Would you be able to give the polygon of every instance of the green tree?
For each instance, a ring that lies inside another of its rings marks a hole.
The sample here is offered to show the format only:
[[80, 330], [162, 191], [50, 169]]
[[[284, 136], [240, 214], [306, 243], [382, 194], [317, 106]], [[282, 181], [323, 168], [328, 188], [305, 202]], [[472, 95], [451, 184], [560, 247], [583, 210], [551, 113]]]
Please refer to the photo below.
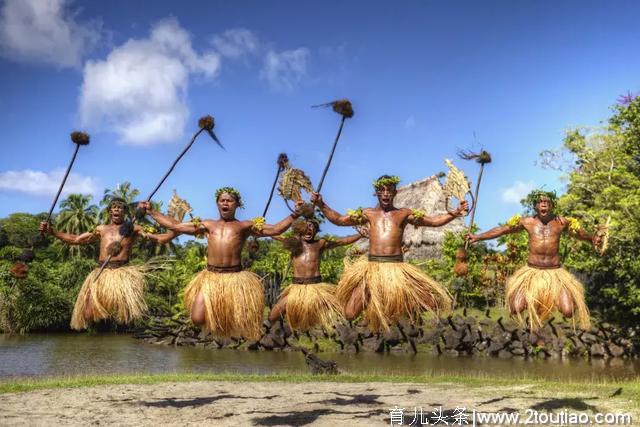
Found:
[[[98, 219], [98, 206], [90, 204], [92, 196], [79, 194], [70, 194], [67, 199], [63, 200], [60, 204], [60, 211], [56, 218], [56, 225], [58, 229], [67, 233], [76, 234], [80, 234], [92, 229], [97, 225]], [[64, 245], [72, 256], [79, 256], [81, 252], [81, 246]]]
[[640, 247], [640, 159], [639, 155], [640, 139], [640, 97], [636, 97], [614, 107], [614, 113], [606, 127], [598, 129], [574, 129], [568, 132], [565, 138], [561, 154], [571, 161], [564, 170], [568, 181], [567, 192], [558, 202], [559, 212], [579, 218], [587, 229], [593, 230], [611, 216], [609, 248], [602, 258], [596, 256], [588, 244], [577, 243], [567, 253], [565, 265], [585, 275], [588, 286], [587, 293], [591, 306], [597, 308], [607, 317], [625, 321], [636, 321], [640, 319], [640, 259], [638, 255]]

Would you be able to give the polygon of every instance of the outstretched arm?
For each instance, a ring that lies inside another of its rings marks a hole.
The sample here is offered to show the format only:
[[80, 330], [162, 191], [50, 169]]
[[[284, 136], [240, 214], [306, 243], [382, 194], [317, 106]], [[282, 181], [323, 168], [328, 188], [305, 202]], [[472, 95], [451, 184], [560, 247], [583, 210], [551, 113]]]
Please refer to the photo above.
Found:
[[171, 230], [165, 233], [157, 233], [149, 232], [145, 231], [143, 227], [136, 225], [136, 233], [141, 237], [152, 241], [158, 244], [165, 244], [171, 241], [171, 240], [180, 234], [176, 232]]
[[348, 236], [329, 240], [325, 238], [326, 242], [324, 246], [327, 249], [332, 249], [341, 246], [343, 246], [354, 243], [363, 237], [363, 236], [359, 234]]
[[591, 235], [593, 234], [588, 233], [585, 229], [581, 227], [577, 219], [568, 217], [566, 218], [562, 218], [562, 221], [568, 225], [566, 229], [570, 236], [583, 241], [590, 242], [596, 249], [600, 243], [602, 237], [597, 234]]
[[501, 236], [518, 232], [524, 229], [524, 227], [522, 224], [522, 219], [518, 217], [514, 217], [505, 225], [496, 227], [478, 235], [468, 234], [467, 237], [470, 243], [474, 243], [481, 240], [487, 240], [494, 239]]
[[279, 235], [285, 232], [291, 225], [299, 216], [298, 214], [294, 213], [289, 215], [277, 223], [272, 225], [263, 223], [259, 220], [263, 220], [263, 218], [257, 218], [252, 221], [251, 230], [252, 234], [257, 237], [272, 237], [276, 240], [283, 240]]
[[[343, 226], [353, 226], [362, 224], [367, 219], [359, 212], [360, 215], [356, 215], [352, 214], [342, 215], [332, 209], [323, 201], [322, 196], [318, 193], [312, 193], [311, 198], [311, 202], [320, 208], [324, 216], [331, 222], [336, 225]], [[354, 213], [358, 213], [357, 211]]]
[[205, 226], [200, 222], [195, 222], [195, 221], [183, 223], [179, 223], [172, 218], [164, 215], [158, 211], [154, 210], [149, 202], [139, 202], [138, 208], [142, 209], [158, 223], [159, 225], [179, 234], [185, 234], [194, 235], [206, 232]]
[[41, 232], [47, 232], [51, 235], [63, 241], [68, 244], [75, 245], [82, 245], [90, 243], [98, 238], [100, 234], [98, 228], [92, 231], [83, 233], [78, 235], [67, 233], [62, 232], [54, 230], [48, 222], [42, 221], [39, 228]]
[[423, 226], [437, 227], [445, 225], [456, 218], [464, 216], [468, 211], [468, 201], [463, 201], [453, 212], [449, 212], [445, 214], [430, 216], [426, 216], [421, 210], [413, 210], [407, 219], [408, 222], [416, 227]]

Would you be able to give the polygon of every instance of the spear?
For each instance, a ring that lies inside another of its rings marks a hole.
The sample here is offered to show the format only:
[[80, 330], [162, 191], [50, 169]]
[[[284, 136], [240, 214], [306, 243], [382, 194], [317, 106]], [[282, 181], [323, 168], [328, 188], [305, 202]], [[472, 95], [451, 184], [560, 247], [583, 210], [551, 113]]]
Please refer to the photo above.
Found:
[[[472, 232], [473, 227], [474, 223], [475, 214], [478, 202], [479, 190], [483, 173], [484, 168], [486, 164], [491, 163], [492, 159], [490, 153], [482, 149], [479, 153], [461, 151], [457, 152], [459, 157], [464, 160], [475, 160], [480, 166], [479, 174], [477, 179], [476, 184], [475, 190], [473, 196], [474, 204], [471, 211], [471, 216], [469, 228], [469, 232]], [[465, 241], [465, 250], [468, 249], [469, 240]]]
[[[149, 202], [174, 169], [177, 164], [191, 147], [197, 138], [203, 131], [208, 133], [215, 142], [224, 150], [224, 147], [219, 140], [213, 131], [215, 125], [214, 118], [210, 114], [199, 119], [199, 129], [192, 137], [190, 141], [174, 161], [168, 170], [145, 201]], [[114, 255], [118, 253], [120, 248], [121, 248], [120, 243], [124, 237], [130, 234], [133, 230], [133, 226], [136, 220], [143, 215], [141, 212], [137, 212], [132, 221], [123, 224], [123, 226], [120, 231], [121, 236], [120, 241], [114, 242], [113, 250], [110, 250], [108, 256], [102, 264], [94, 280], [97, 280], [106, 266]]]
[[333, 158], [338, 141], [341, 135], [346, 118], [353, 118], [354, 112], [351, 102], [347, 99], [340, 99], [332, 102], [314, 106], [312, 107], [326, 107], [331, 106], [334, 111], [342, 116], [339, 128], [333, 144], [331, 152], [316, 190], [318, 194], [321, 190], [322, 186]]
[[[70, 162], [67, 168], [64, 176], [57, 192], [52, 203], [47, 216], [46, 222], [49, 223], [54, 209], [60, 196], [69, 175], [76, 158], [77, 154], [79, 150], [80, 146], [84, 146], [89, 144], [90, 140], [89, 135], [83, 132], [75, 131], [70, 134], [71, 140], [76, 146]], [[41, 235], [45, 234], [41, 231]]]

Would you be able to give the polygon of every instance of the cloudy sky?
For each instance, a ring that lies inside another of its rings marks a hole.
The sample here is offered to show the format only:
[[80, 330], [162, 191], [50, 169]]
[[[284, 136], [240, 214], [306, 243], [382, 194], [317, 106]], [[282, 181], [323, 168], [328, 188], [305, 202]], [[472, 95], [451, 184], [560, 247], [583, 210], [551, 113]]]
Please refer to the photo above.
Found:
[[[345, 97], [351, 99], [357, 114], [347, 124], [323, 190], [326, 200], [338, 210], [373, 204], [371, 181], [382, 173], [398, 174], [405, 184], [444, 170], [443, 158], [454, 158], [457, 149], [488, 149], [495, 160], [486, 170], [477, 218], [485, 229], [521, 210], [518, 200], [534, 186], [564, 190], [557, 174], [534, 165], [540, 151], [560, 147], [565, 128], [581, 125], [599, 126], [620, 94], [640, 91], [640, 39], [638, 2], [565, 1], [347, 2], [342, 1], [214, 2], [130, 1], [84, 2], [65, 0], [0, 0], [0, 217], [16, 211], [46, 212], [74, 148], [67, 135], [77, 128], [91, 133], [91, 145], [82, 148], [66, 190], [92, 194], [98, 200], [104, 188], [129, 180], [146, 195], [197, 128], [197, 118], [208, 113], [216, 118], [216, 132], [226, 147], [224, 152], [203, 136], [194, 146], [158, 194], [158, 200], [168, 201], [173, 188], [190, 202], [201, 217], [215, 216], [214, 190], [227, 184], [239, 188], [247, 202], [242, 218], [261, 213], [274, 175], [277, 153], [286, 152], [294, 164], [318, 182], [340, 118], [329, 110], [313, 109], [313, 105]], [[278, 200], [267, 217], [274, 221], [288, 212]], [[457, 162], [475, 180], [477, 165]]]

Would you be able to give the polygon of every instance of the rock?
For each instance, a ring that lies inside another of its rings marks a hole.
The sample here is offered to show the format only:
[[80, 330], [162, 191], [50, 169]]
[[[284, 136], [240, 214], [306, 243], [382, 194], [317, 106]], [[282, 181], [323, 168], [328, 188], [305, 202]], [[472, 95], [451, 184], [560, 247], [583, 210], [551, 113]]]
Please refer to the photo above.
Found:
[[580, 337], [581, 341], [585, 343], [586, 344], [592, 344], [597, 342], [598, 341], [596, 336], [590, 333], [583, 333]]
[[614, 344], [609, 344], [608, 349], [611, 356], [616, 357], [620, 357], [624, 355], [624, 348]]
[[592, 344], [590, 348], [590, 354], [592, 357], [601, 358], [606, 356], [607, 354], [605, 349], [603, 345], [599, 344]]
[[501, 358], [512, 358], [512, 353], [507, 350], [500, 350], [498, 353], [498, 357]]
[[524, 356], [525, 354], [525, 350], [522, 348], [513, 348], [511, 351], [512, 354], [518, 356]]

